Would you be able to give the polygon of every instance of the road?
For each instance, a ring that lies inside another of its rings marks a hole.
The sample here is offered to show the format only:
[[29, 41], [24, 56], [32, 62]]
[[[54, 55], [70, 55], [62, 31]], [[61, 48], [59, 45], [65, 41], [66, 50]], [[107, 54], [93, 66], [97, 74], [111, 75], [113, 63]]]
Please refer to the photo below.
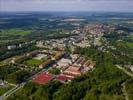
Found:
[[31, 80], [39, 74], [44, 71], [48, 71], [46, 69], [42, 69], [42, 70], [38, 72], [34, 75], [30, 77], [24, 82], [21, 83], [17, 85], [13, 88], [5, 93], [1, 96], [0, 95], [0, 100], [4, 100], [13, 94], [20, 89], [23, 88], [28, 81]]
[[13, 88], [4, 94], [0, 97], [0, 100], [4, 100], [11, 95], [21, 88], [27, 83], [25, 82], [22, 83], [17, 85]]
[[133, 74], [132, 73], [128, 71], [124, 68], [118, 65], [115, 66], [120, 69], [129, 76], [132, 77], [133, 77]]
[[[125, 98], [125, 100], [129, 100], [128, 95], [127, 91], [126, 93], [126, 88], [125, 83], [127, 82], [125, 82], [121, 85], [122, 87], [122, 91]], [[128, 76], [133, 77], [133, 74], [129, 72], [124, 68], [118, 65], [116, 65], [117, 68], [121, 70], [128, 75]]]
[[126, 83], [125, 81], [122, 85], [123, 88], [122, 89], [123, 95], [125, 96], [125, 100], [129, 100], [128, 97], [128, 93], [126, 92], [126, 88], [125, 83]]

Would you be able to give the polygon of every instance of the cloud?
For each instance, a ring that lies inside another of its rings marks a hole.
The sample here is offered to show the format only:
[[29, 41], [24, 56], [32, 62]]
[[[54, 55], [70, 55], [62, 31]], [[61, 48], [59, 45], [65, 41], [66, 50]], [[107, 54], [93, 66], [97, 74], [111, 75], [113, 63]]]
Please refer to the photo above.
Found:
[[133, 0], [0, 0], [0, 10], [3, 11], [124, 11], [133, 12]]

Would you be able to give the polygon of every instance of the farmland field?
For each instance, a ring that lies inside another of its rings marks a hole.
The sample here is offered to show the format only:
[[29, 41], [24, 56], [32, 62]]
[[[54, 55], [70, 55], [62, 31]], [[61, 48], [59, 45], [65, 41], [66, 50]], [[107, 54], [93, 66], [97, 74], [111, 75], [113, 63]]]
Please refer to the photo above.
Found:
[[3, 30], [0, 32], [1, 35], [27, 35], [32, 33], [34, 31], [30, 30], [24, 30], [16, 28], [11, 29]]

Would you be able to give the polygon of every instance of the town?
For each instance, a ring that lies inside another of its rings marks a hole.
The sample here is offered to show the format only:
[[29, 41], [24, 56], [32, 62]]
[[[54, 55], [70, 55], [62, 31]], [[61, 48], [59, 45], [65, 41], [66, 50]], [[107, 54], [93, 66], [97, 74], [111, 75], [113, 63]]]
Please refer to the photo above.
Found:
[[[125, 26], [123, 31], [123, 26], [116, 25], [112, 24], [108, 24], [97, 22], [84, 24], [81, 28], [80, 23], [86, 19], [71, 18], [67, 18], [62, 20], [61, 19], [61, 23], [67, 22], [66, 23], [70, 22], [74, 27], [72, 30], [68, 31], [61, 30], [60, 35], [57, 37], [52, 37], [45, 39], [39, 37], [36, 39], [26, 39], [23, 41], [13, 43], [9, 42], [8, 44], [0, 46], [1, 53], [0, 60], [0, 70], [1, 74], [0, 79], [0, 87], [3, 90], [1, 94], [0, 100], [3, 100], [9, 97], [25, 87], [29, 82], [39, 85], [46, 85], [52, 82], [59, 82], [65, 85], [70, 84], [74, 81], [80, 77], [93, 73], [97, 67], [99, 63], [103, 64], [102, 66], [105, 66], [102, 62], [107, 63], [111, 60], [113, 63], [117, 63], [127, 70], [132, 73], [133, 67], [131, 61], [129, 60], [132, 56], [126, 52], [121, 50], [120, 44], [117, 46], [116, 44], [123, 41], [125, 42], [125, 38], [130, 34], [126, 30]], [[125, 55], [129, 59], [125, 62], [123, 59]], [[112, 34], [119, 38], [115, 40], [115, 38], [112, 39]], [[89, 47], [91, 52], [86, 53]], [[81, 50], [86, 50], [81, 53], [77, 52]], [[105, 55], [108, 55], [109, 58], [106, 58]], [[56, 31], [54, 29], [55, 35], [56, 36]], [[61, 33], [64, 35], [60, 37]], [[116, 66], [120, 69], [122, 67]], [[122, 60], [121, 61], [121, 57], [123, 57]], [[96, 79], [91, 79], [94, 81]], [[3, 52], [8, 51], [5, 53]]]

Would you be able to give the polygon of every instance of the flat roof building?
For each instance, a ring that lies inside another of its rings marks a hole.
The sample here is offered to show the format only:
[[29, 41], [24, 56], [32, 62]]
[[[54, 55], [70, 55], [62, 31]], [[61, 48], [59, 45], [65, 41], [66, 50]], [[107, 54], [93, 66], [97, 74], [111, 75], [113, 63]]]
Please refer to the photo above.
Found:
[[79, 75], [81, 75], [80, 68], [81, 67], [71, 66], [67, 68], [64, 72], [64, 73], [76, 76]]

